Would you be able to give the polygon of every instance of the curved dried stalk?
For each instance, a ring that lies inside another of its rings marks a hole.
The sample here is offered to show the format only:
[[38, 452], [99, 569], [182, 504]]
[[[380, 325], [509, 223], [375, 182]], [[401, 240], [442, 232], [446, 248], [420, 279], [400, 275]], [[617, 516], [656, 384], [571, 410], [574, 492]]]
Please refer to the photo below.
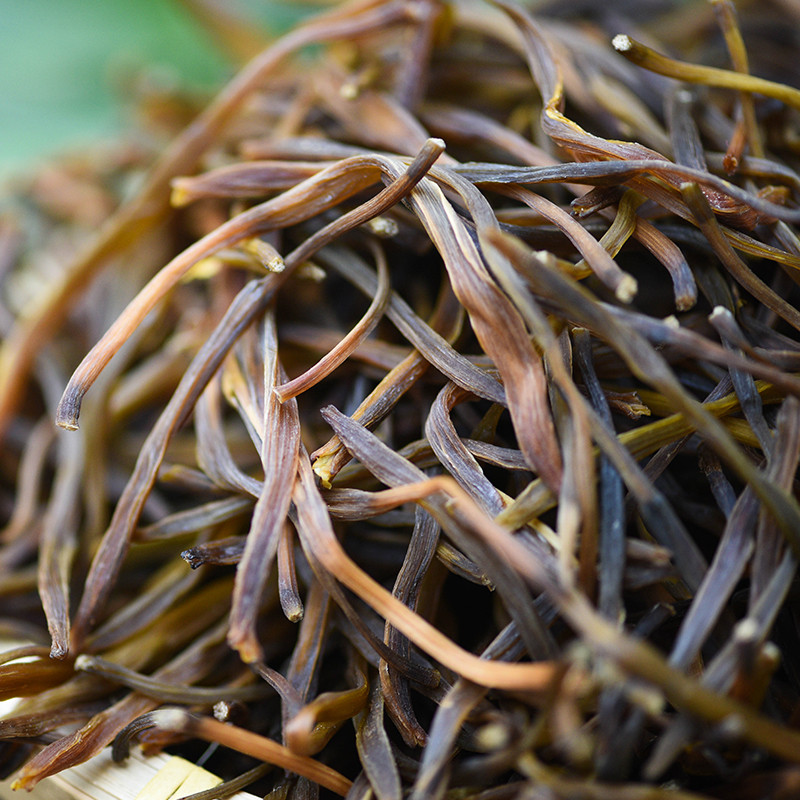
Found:
[[[310, 470], [301, 458], [295, 497], [302, 526], [300, 535], [306, 538], [324, 567], [341, 582], [367, 602], [423, 650], [466, 677], [482, 685], [521, 689], [531, 691], [545, 691], [560, 672], [560, 665], [547, 662], [528, 664], [489, 664], [462, 649], [403, 604], [356, 566], [346, 555], [336, 540]], [[427, 496], [448, 489], [452, 496], [458, 485], [445, 478], [433, 478], [421, 484], [394, 488], [394, 496], [398, 503]]]
[[297, 754], [277, 743], [249, 731], [226, 724], [207, 717], [197, 717], [182, 710], [165, 708], [152, 712], [148, 720], [151, 725], [224, 745], [262, 760], [304, 776], [342, 796], [346, 795], [351, 782], [332, 768], [306, 757]]
[[301, 375], [287, 382], [277, 386], [273, 390], [282, 404], [313, 386], [336, 369], [371, 332], [379, 322], [389, 303], [391, 287], [389, 270], [384, 254], [376, 247], [376, 260], [378, 276], [378, 285], [374, 299], [364, 316], [337, 345], [316, 364]]

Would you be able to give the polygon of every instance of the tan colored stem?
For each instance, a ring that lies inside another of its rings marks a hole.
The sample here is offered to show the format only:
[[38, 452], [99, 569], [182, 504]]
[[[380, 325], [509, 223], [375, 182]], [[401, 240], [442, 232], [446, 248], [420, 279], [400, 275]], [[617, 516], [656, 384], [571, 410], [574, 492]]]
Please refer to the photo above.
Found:
[[628, 60], [650, 71], [690, 83], [695, 83], [722, 88], [728, 88], [747, 93], [758, 93], [778, 100], [796, 109], [800, 109], [800, 90], [778, 83], [738, 72], [684, 62], [668, 57], [623, 34], [618, 34], [612, 41], [614, 48]]
[[303, 776], [342, 796], [346, 796], [352, 782], [332, 768], [310, 758], [298, 755], [277, 742], [244, 729], [206, 717], [198, 717], [179, 709], [162, 709], [152, 714], [152, 720], [158, 727], [184, 733], [212, 743], [217, 743]]

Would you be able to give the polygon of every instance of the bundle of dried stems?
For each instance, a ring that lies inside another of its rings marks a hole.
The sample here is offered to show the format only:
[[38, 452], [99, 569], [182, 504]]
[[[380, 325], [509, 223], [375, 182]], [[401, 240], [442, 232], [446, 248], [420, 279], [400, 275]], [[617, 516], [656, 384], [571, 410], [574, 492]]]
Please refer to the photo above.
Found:
[[[30, 643], [2, 656], [0, 698], [24, 698], [0, 726], [0, 766], [24, 789], [109, 747], [123, 760], [133, 739], [151, 752], [168, 746], [198, 756], [197, 739], [220, 745], [209, 763], [227, 783], [192, 797], [222, 797], [251, 782], [273, 798], [521, 798], [794, 797], [800, 778], [800, 672], [795, 572], [800, 551], [800, 510], [794, 481], [800, 449], [800, 205], [800, 77], [796, 53], [800, 6], [791, 0], [732, 1], [541, 3], [533, 10], [502, 1], [356, 0], [334, 7], [264, 47], [155, 160], [144, 143], [54, 163], [18, 191], [0, 225], [2, 506], [0, 634]], [[193, 3], [235, 55], [250, 50], [254, 34], [211, 2]], [[178, 98], [157, 119], [180, 120], [186, 105]]]

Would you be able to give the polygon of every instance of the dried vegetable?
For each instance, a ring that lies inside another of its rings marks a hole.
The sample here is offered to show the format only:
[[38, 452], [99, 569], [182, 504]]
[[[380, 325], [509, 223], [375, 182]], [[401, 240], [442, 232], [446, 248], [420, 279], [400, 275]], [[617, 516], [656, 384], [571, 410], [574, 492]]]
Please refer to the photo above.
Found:
[[[202, 754], [199, 740], [218, 744], [208, 764], [227, 780], [205, 798], [247, 787], [273, 798], [603, 798], [794, 797], [800, 780], [800, 675], [796, 571], [800, 542], [795, 476], [800, 451], [799, 149], [799, 6], [792, 0], [684, 2], [490, 4], [432, 0], [361, 0], [333, 6], [262, 49], [191, 123], [182, 97], [143, 105], [151, 138], [53, 163], [16, 190], [0, 223], [2, 503], [0, 634], [25, 643], [1, 656], [0, 699], [22, 698], [0, 725], [0, 766], [22, 789], [111, 747], [122, 761], [132, 744]], [[235, 56], [252, 49], [253, 31], [206, 2], [203, 16]], [[174, 138], [157, 153], [165, 128]]]

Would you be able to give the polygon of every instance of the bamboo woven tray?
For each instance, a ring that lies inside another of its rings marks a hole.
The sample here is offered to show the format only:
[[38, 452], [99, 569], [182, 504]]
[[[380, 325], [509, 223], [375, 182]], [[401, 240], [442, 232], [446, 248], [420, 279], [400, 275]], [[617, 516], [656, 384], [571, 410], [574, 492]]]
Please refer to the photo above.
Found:
[[[146, 757], [134, 750], [124, 764], [113, 763], [109, 748], [104, 753], [88, 762], [67, 770], [43, 781], [29, 793], [13, 792], [7, 782], [0, 784], [0, 800], [19, 800], [24, 797], [33, 800], [174, 800], [214, 786], [221, 782], [220, 778], [182, 758], [163, 754]], [[257, 800], [256, 796], [245, 792], [240, 792], [232, 796], [232, 800]]]

